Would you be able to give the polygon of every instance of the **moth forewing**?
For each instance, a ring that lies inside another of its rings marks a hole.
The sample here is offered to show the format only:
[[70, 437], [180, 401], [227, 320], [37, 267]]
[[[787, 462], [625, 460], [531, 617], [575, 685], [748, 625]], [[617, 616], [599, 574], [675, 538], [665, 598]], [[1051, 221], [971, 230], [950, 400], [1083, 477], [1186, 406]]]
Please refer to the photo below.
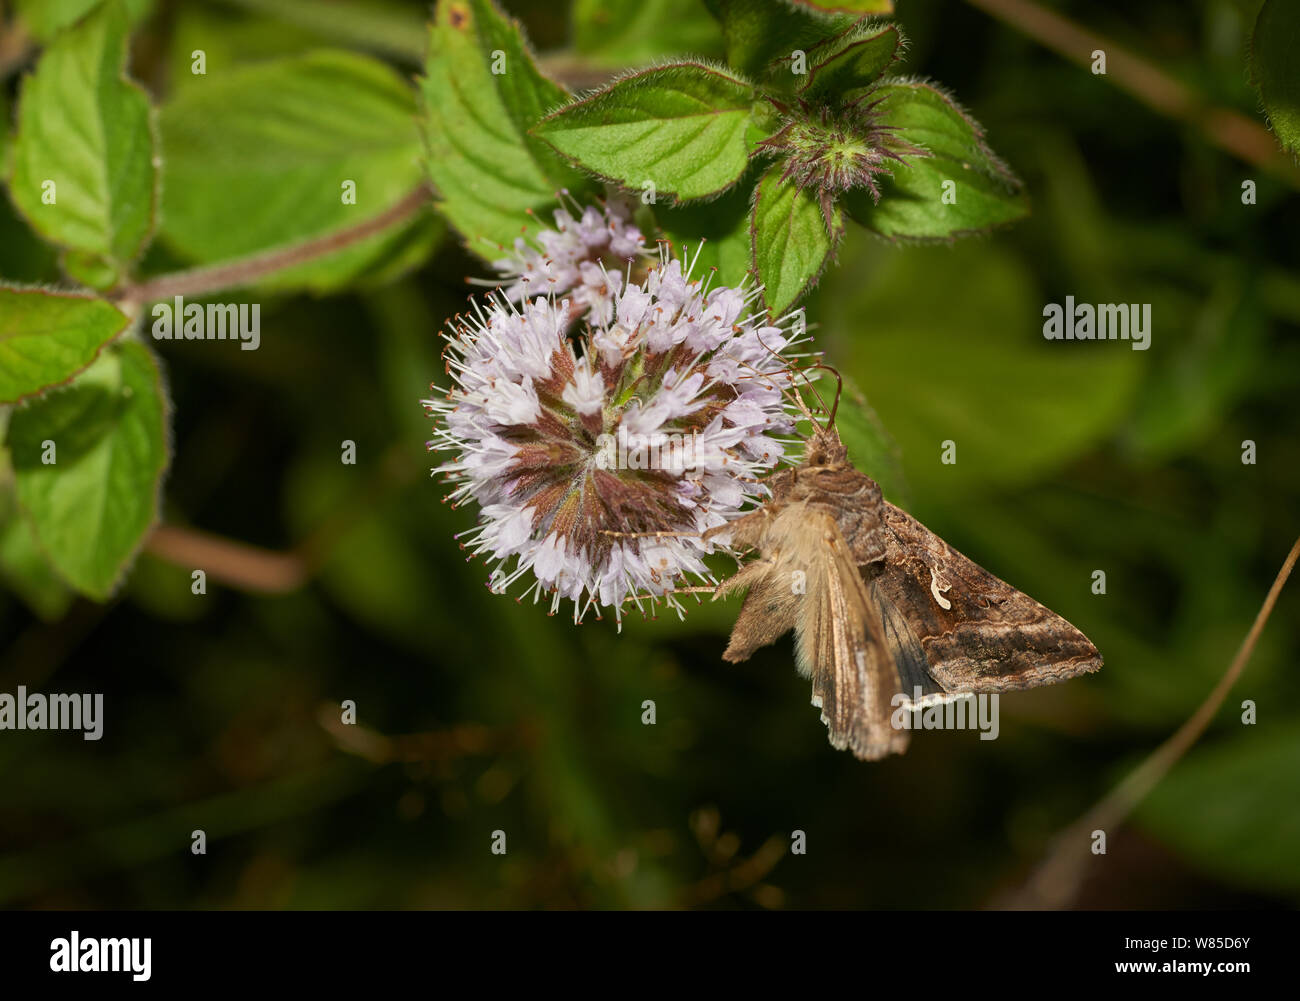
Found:
[[871, 585], [888, 619], [896, 612], [900, 630], [908, 634], [903, 644], [922, 650], [927, 671], [938, 687], [947, 692], [987, 693], [1043, 686], [1095, 671], [1103, 665], [1100, 653], [1080, 630], [1032, 598], [1014, 588], [957, 551], [902, 510], [885, 503], [884, 518], [889, 530], [889, 551]]

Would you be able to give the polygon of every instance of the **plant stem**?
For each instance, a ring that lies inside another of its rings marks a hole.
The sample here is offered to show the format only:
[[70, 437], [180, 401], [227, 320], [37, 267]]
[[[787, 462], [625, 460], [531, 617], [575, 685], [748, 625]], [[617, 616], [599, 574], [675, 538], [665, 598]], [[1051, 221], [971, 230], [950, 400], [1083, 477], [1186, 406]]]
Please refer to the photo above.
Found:
[[1054, 848], [1021, 890], [1001, 904], [1008, 909], [1058, 909], [1068, 906], [1074, 898], [1082, 879], [1092, 831], [1101, 830], [1111, 839], [1129, 815], [1205, 732], [1250, 659], [1260, 635], [1273, 610], [1281, 591], [1300, 556], [1300, 539], [1297, 539], [1276, 577], [1247, 635], [1232, 662], [1211, 693], [1187, 721], [1095, 806], [1054, 838]]
[[1273, 136], [1263, 125], [1238, 112], [1213, 106], [1202, 96], [1146, 59], [1030, 0], [966, 0], [972, 5], [1078, 64], [1090, 66], [1094, 50], [1104, 50], [1106, 57], [1106, 78], [1157, 112], [1200, 129], [1213, 146], [1282, 178], [1293, 187], [1300, 188], [1300, 170], [1282, 152]]
[[221, 537], [171, 524], [163, 524], [155, 527], [147, 542], [147, 550], [155, 557], [182, 567], [202, 569], [216, 580], [246, 591], [274, 594], [290, 593], [303, 585], [309, 577], [309, 568], [301, 555], [293, 552], [278, 552], [264, 549]]
[[16, 21], [7, 26], [0, 23], [0, 81], [4, 80], [22, 68], [36, 50], [36, 44], [21, 21]]
[[306, 585], [329, 556], [335, 546], [388, 491], [411, 482], [414, 470], [405, 449], [396, 445], [383, 454], [374, 474], [366, 477], [363, 485], [292, 548], [280, 551], [261, 548], [236, 540], [175, 524], [156, 525], [144, 546], [153, 557], [187, 570], [203, 569], [210, 579], [249, 593], [272, 594], [289, 594]]
[[473, 723], [463, 723], [441, 730], [393, 735], [387, 735], [361, 724], [341, 722], [338, 704], [329, 701], [318, 708], [317, 719], [322, 729], [329, 735], [340, 750], [360, 757], [374, 764], [444, 762], [467, 756], [499, 754], [512, 749], [532, 747], [538, 736], [533, 726], [522, 722], [514, 726], [495, 728]]
[[356, 225], [299, 243], [240, 259], [155, 277], [124, 287], [112, 296], [119, 303], [128, 307], [179, 296], [198, 296], [250, 284], [267, 275], [299, 265], [350, 246], [407, 221], [422, 209], [430, 197], [429, 189], [421, 185], [387, 210]]

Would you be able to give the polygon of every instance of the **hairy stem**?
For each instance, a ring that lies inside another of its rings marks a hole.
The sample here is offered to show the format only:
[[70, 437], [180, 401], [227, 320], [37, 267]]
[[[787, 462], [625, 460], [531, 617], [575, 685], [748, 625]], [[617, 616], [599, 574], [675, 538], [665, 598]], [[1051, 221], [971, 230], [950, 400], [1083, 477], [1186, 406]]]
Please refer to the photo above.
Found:
[[213, 580], [249, 593], [274, 594], [291, 593], [306, 585], [345, 535], [388, 491], [412, 481], [413, 469], [402, 447], [393, 446], [381, 458], [376, 472], [366, 477], [362, 486], [293, 548], [281, 551], [264, 549], [232, 539], [173, 524], [157, 524], [146, 543], [146, 551], [156, 558], [187, 570], [202, 569]]
[[370, 237], [408, 221], [424, 207], [430, 196], [428, 189], [421, 185], [384, 212], [353, 226], [299, 243], [231, 261], [155, 277], [123, 287], [112, 297], [127, 308], [178, 296], [200, 296], [250, 284], [267, 275], [302, 264], [361, 242]]
[[163, 523], [155, 528], [147, 543], [147, 551], [156, 557], [182, 567], [200, 569], [217, 580], [245, 591], [275, 594], [292, 592], [302, 586], [309, 577], [309, 568], [301, 555], [294, 552], [275, 552], [196, 530]]

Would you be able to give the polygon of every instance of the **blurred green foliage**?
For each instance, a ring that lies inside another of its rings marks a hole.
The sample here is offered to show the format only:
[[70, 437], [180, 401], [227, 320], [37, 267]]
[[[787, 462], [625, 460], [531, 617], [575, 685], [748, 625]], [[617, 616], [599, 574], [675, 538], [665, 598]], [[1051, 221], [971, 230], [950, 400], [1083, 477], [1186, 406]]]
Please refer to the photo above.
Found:
[[[968, 6], [917, 0], [901, 5], [911, 70], [943, 78], [976, 114], [1033, 199], [1030, 218], [987, 239], [945, 247], [894, 247], [853, 228], [807, 308], [817, 344], [870, 404], [846, 419], [846, 434], [865, 470], [951, 544], [1081, 626], [1107, 658], [1098, 676], [1003, 698], [1001, 738], [981, 743], [972, 732], [918, 734], [906, 757], [869, 766], [830, 749], [785, 640], [738, 667], [719, 659], [737, 605], [701, 605], [685, 620], [573, 623], [487, 592], [485, 567], [466, 564], [453, 539], [474, 517], [443, 505], [424, 450], [429, 425], [417, 401], [443, 379], [438, 333], [484, 266], [449, 239], [377, 283], [355, 284], [356, 271], [308, 276], [294, 287], [339, 294], [263, 293], [261, 349], [182, 341], [157, 344], [174, 403], [173, 464], [164, 495], [165, 519], [255, 546], [306, 553], [312, 579], [285, 594], [250, 594], [211, 583], [206, 596], [191, 595], [189, 569], [143, 555], [120, 596], [104, 605], [69, 597], [15, 530], [1, 532], [0, 691], [104, 691], [108, 720], [97, 744], [72, 733], [0, 732], [0, 903], [30, 907], [975, 907], [1020, 883], [1051, 838], [1189, 716], [1225, 669], [1295, 535], [1300, 487], [1300, 247], [1297, 191]], [[1081, 905], [1119, 907], [1294, 904], [1300, 894], [1300, 620], [1295, 589], [1284, 594], [1246, 674], [1208, 733], [1091, 866]], [[209, 80], [234, 90], [321, 45], [364, 47], [408, 78], [421, 60], [426, 5], [184, 2], [142, 5], [132, 72], [161, 100], [203, 101], [186, 77], [193, 48], [207, 49]], [[1071, 3], [1062, 12], [1163, 66], [1208, 100], [1257, 118], [1258, 102], [1243, 69], [1258, 2]], [[722, 47], [693, 16], [680, 35], [640, 28], [618, 3], [608, 39], [590, 19], [567, 51], [570, 27], [553, 4], [515, 3], [547, 66], [619, 68], [627, 61]], [[1041, 308], [1064, 300], [1152, 303], [1152, 347], [1044, 341]], [[232, 241], [269, 219], [273, 198], [258, 203], [252, 141], [193, 211], [229, 211]], [[58, 262], [6, 203], [0, 204], [0, 275], [58, 283]], [[167, 271], [186, 246], [182, 218], [149, 265]], [[355, 700], [363, 733], [338, 725], [341, 700]], [[189, 178], [206, 176], [201, 151], [187, 142]], [[807, 855], [782, 853], [793, 830], [807, 832]], [[207, 830], [208, 855], [190, 855], [190, 832]], [[1242, 726], [1240, 700], [1257, 703], [1258, 724]], [[357, 465], [339, 463], [341, 440], [357, 443]], [[938, 462], [943, 440], [957, 441], [957, 465]], [[508, 833], [506, 856], [489, 853], [492, 831]], [[1107, 595], [1090, 593], [1093, 570], [1106, 570]], [[1241, 203], [1245, 179], [1258, 183], [1257, 205]], [[1245, 439], [1257, 443], [1258, 464], [1241, 463]], [[656, 701], [657, 724], [641, 724], [644, 700]], [[11, 74], [0, 99], [8, 112], [17, 88]], [[240, 98], [254, 117], [266, 95]]]

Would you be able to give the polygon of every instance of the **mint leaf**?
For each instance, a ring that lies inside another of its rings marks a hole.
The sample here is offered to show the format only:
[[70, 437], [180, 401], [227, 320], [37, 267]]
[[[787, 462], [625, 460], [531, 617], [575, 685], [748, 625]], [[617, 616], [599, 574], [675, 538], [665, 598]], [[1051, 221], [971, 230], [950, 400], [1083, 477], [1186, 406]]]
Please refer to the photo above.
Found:
[[930, 151], [930, 157], [908, 157], [906, 165], [891, 164], [892, 177], [880, 178], [881, 200], [874, 204], [868, 192], [859, 189], [846, 196], [845, 207], [853, 219], [889, 239], [949, 240], [968, 233], [980, 232], [1018, 220], [1028, 213], [1028, 204], [1019, 181], [986, 145], [982, 128], [944, 92], [932, 84], [917, 82], [885, 82], [871, 94], [884, 99], [879, 107], [884, 124], [898, 128], [897, 137]]
[[[834, 246], [833, 234], [828, 230], [819, 201], [811, 189], [799, 190], [795, 184], [781, 180], [780, 167], [773, 167], [763, 177], [756, 192], [751, 218], [751, 229], [754, 271], [764, 288], [763, 299], [773, 317], [779, 317], [816, 283], [824, 269]], [[832, 225], [837, 234], [840, 229], [839, 213], [837, 208], [832, 218]]]
[[121, 0], [113, 0], [54, 40], [23, 85], [17, 115], [17, 132], [12, 149], [11, 193], [15, 204], [36, 230], [54, 243], [101, 259], [118, 278], [140, 254], [153, 233], [157, 196], [156, 157], [151, 105], [144, 91], [123, 76], [127, 50], [128, 22]]
[[851, 28], [858, 20], [858, 14], [830, 13], [810, 8], [796, 7], [779, 0], [714, 0], [710, 7], [721, 22], [728, 64], [739, 71], [763, 78], [789, 91], [805, 83], [804, 78], [793, 72], [793, 54], [799, 50], [810, 56], [815, 48]]
[[26, 603], [38, 617], [46, 621], [55, 621], [63, 615], [71, 601], [72, 595], [67, 586], [54, 573], [47, 560], [37, 546], [31, 527], [20, 515], [10, 496], [7, 504], [0, 500], [0, 506], [8, 509], [0, 517], [0, 579]]
[[90, 364], [105, 344], [124, 329], [128, 319], [109, 302], [85, 296], [44, 290], [0, 287], [0, 403], [11, 403], [67, 380]]
[[1251, 39], [1250, 68], [1251, 80], [1258, 90], [1271, 126], [1283, 148], [1294, 153], [1300, 152], [1300, 75], [1296, 69], [1296, 55], [1300, 50], [1300, 9], [1294, 2], [1284, 3], [1277, 0], [1266, 0], [1259, 12]]
[[164, 398], [160, 376], [152, 356], [140, 343], [126, 342], [106, 350], [94, 364], [70, 384], [16, 409], [11, 415], [7, 442], [13, 465], [18, 500], [41, 548], [59, 575], [78, 591], [99, 601], [108, 599], [155, 520], [159, 484], [167, 459]]
[[[165, 164], [163, 239], [180, 255], [201, 263], [222, 261], [293, 244], [359, 224], [392, 208], [423, 181], [414, 94], [397, 73], [373, 58], [336, 50], [320, 50], [217, 73], [187, 88], [162, 108], [161, 119]], [[338, 252], [268, 279], [263, 287], [309, 287], [322, 291], [337, 287], [384, 256], [397, 236], [389, 230]], [[402, 226], [403, 231], [434, 224], [429, 217]]]
[[437, 189], [439, 210], [467, 240], [470, 249], [491, 260], [501, 246], [509, 246], [533, 221], [528, 212], [552, 204], [562, 188], [579, 193], [588, 186], [586, 178], [566, 165], [547, 145], [527, 133], [546, 112], [568, 99], [568, 93], [538, 72], [517, 26], [506, 20], [488, 0], [441, 0], [436, 9], [421, 88], [423, 98], [421, 119], [426, 140], [428, 173]]
[[535, 126], [534, 132], [583, 168], [637, 191], [652, 183], [655, 197], [667, 195], [684, 201], [718, 194], [736, 182], [747, 167], [749, 149], [746, 136], [751, 124], [750, 109], [756, 93], [748, 83], [723, 71], [697, 63], [680, 63], [639, 72], [554, 112]]
[[818, 97], [830, 94], [841, 94], [871, 86], [897, 58], [902, 39], [899, 30], [892, 24], [867, 24], [827, 43], [816, 51], [807, 81], [799, 90], [805, 97]]

